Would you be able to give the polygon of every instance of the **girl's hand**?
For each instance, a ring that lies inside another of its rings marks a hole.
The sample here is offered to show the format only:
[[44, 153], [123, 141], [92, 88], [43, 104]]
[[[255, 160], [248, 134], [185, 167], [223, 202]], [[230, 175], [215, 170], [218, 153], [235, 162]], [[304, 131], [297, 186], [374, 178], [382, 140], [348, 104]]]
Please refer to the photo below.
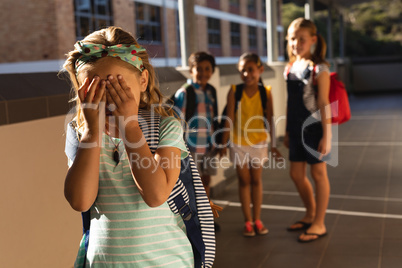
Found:
[[284, 145], [287, 147], [285, 148], [289, 148], [289, 135], [287, 131], [284, 137]]
[[93, 134], [98, 134], [102, 133], [105, 125], [105, 105], [106, 101], [105, 88], [106, 83], [97, 76], [96, 76], [90, 81], [87, 77], [81, 86], [78, 90], [78, 96], [82, 105], [82, 108], [86, 124], [87, 129]]
[[324, 135], [320, 141], [318, 148], [318, 152], [320, 153], [320, 157], [319, 158], [320, 160], [325, 156], [329, 154], [331, 150], [331, 139], [329, 139], [326, 137]]
[[116, 118], [119, 125], [119, 130], [123, 127], [122, 131], [126, 127], [128, 123], [138, 124], [137, 115], [138, 117], [138, 109], [139, 109], [136, 98], [130, 89], [121, 75], [117, 75], [117, 78], [109, 74], [106, 84], [106, 94], [107, 102], [112, 113]]
[[225, 156], [227, 155], [227, 149], [225, 146], [224, 148], [220, 148], [219, 151], [219, 157], [220, 159]]
[[271, 148], [271, 152], [273, 157], [277, 160], [281, 160], [284, 159], [282, 155], [278, 149], [276, 148]]

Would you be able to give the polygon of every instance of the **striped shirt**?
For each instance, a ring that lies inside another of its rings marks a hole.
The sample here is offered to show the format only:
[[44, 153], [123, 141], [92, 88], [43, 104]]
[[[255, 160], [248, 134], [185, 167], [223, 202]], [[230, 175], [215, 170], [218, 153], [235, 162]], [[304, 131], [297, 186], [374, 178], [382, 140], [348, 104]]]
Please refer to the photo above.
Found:
[[[120, 162], [116, 165], [113, 159], [114, 144], [118, 144], [120, 139], [111, 138], [104, 134], [100, 158], [99, 190], [97, 198], [91, 208], [91, 226], [87, 258], [87, 265], [93, 267], [194, 267], [192, 248], [186, 234], [185, 226], [180, 215], [173, 214], [167, 202], [158, 207], [151, 208], [143, 200], [134, 181], [128, 159], [122, 141], [118, 146], [121, 153]], [[180, 123], [172, 117], [161, 118], [158, 147], [176, 147], [182, 151], [181, 158], [187, 157], [188, 153], [182, 138], [183, 132]], [[84, 242], [82, 240], [76, 263], [79, 263], [79, 258], [83, 258], [85, 253]], [[135, 161], [141, 161], [140, 157]]]
[[211, 143], [211, 137], [213, 133], [213, 125], [214, 111], [213, 107], [215, 100], [209, 88], [213, 86], [208, 83], [205, 89], [202, 89], [198, 84], [194, 83], [189, 79], [186, 84], [175, 93], [175, 106], [179, 108], [185, 118], [187, 99], [186, 89], [189, 85], [193, 86], [196, 96], [196, 107], [194, 115], [188, 123], [189, 132], [186, 140], [189, 146], [191, 152], [203, 154], [206, 153]]

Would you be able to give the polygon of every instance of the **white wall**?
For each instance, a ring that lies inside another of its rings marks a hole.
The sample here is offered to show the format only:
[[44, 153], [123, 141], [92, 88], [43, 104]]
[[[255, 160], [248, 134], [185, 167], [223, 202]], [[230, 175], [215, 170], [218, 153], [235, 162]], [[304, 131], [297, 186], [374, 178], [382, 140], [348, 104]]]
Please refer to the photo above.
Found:
[[0, 193], [0, 211], [2, 220], [0, 222], [1, 237], [0, 242], [0, 256], [1, 267], [25, 268], [46, 267], [72, 267], [81, 237], [81, 218], [79, 213], [72, 210], [63, 195], [64, 179], [67, 169], [67, 164], [64, 152], [64, 115], [48, 119], [38, 120], [17, 124], [1, 126], [0, 131], [1, 150], [0, 159], [1, 182]]

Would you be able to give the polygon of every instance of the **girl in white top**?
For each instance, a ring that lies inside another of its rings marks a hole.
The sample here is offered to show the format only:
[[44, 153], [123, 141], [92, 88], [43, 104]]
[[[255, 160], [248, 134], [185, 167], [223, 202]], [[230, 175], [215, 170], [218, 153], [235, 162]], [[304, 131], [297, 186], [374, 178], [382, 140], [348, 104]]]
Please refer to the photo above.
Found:
[[[331, 149], [331, 113], [329, 107], [329, 70], [325, 58], [326, 45], [324, 40], [317, 32], [316, 27], [312, 21], [299, 17], [290, 24], [287, 35], [289, 62], [286, 74], [288, 95], [285, 145], [289, 148], [290, 174], [306, 209], [305, 216], [289, 227], [288, 231], [304, 230], [305, 232], [299, 236], [298, 242], [311, 242], [325, 236], [327, 232], [324, 220], [329, 199], [330, 187], [327, 172], [326, 159]], [[312, 185], [307, 177], [307, 164], [309, 164], [316, 191], [315, 197]], [[318, 156], [311, 154], [310, 148], [314, 150]], [[313, 123], [305, 125], [309, 120]], [[314, 90], [314, 84], [318, 86]]]

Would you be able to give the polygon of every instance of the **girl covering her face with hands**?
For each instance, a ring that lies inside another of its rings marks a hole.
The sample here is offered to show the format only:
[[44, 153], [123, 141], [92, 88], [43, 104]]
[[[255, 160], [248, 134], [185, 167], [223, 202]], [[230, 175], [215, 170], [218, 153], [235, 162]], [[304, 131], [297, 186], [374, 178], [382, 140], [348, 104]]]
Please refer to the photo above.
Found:
[[[192, 247], [187, 237], [182, 217], [173, 213], [166, 202], [178, 178], [180, 170], [180, 160], [188, 155], [183, 139], [183, 133], [180, 123], [161, 106], [162, 96], [156, 85], [154, 71], [148, 60], [147, 53], [130, 34], [117, 27], [110, 27], [93, 33], [75, 45], [75, 50], [70, 52], [64, 66], [68, 72], [76, 92], [77, 114], [72, 125], [77, 132], [80, 140], [75, 158], [69, 160], [69, 168], [65, 181], [65, 196], [73, 209], [81, 212], [90, 211], [91, 223], [91, 230], [87, 252], [85, 254], [85, 241], [88, 237], [83, 237], [75, 265], [77, 267], [85, 263], [90, 267], [114, 267], [126, 265], [136, 267], [194, 267]], [[141, 117], [150, 116], [153, 112], [162, 116], [159, 128], [159, 140], [156, 151], [152, 153], [144, 136], [147, 130], [140, 126]]]

